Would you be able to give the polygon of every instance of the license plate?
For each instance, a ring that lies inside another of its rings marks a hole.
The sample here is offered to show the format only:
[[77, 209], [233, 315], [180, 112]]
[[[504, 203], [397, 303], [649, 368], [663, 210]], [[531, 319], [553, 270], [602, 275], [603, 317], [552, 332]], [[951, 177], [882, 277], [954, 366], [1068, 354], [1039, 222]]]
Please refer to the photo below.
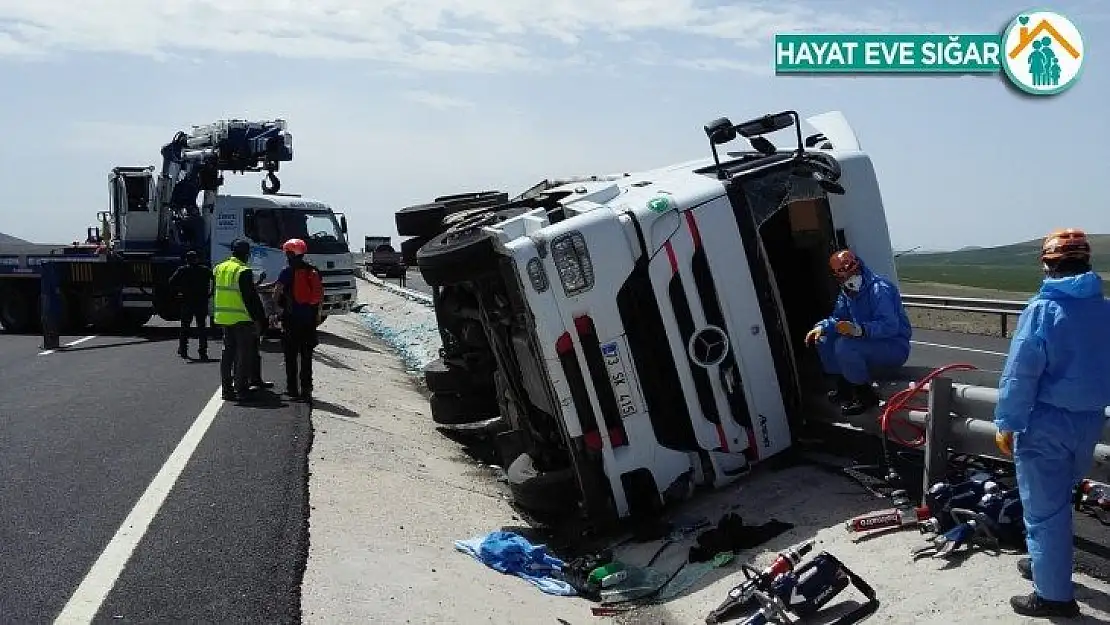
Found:
[[622, 416], [628, 416], [638, 412], [632, 390], [617, 341], [601, 344], [601, 351], [603, 355], [610, 380], [616, 396], [619, 409]]

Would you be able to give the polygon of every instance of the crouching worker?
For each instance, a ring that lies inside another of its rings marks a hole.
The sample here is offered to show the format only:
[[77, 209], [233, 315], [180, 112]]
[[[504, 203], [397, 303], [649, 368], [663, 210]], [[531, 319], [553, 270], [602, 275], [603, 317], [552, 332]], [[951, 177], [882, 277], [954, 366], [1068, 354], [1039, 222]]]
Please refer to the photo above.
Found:
[[303, 258], [308, 248], [302, 239], [290, 239], [282, 245], [288, 261], [288, 266], [282, 270], [275, 285], [274, 300], [279, 308], [283, 331], [284, 357], [287, 381], [287, 393], [290, 398], [311, 401], [313, 386], [312, 361], [314, 348], [318, 345], [317, 326], [323, 294], [322, 283], [318, 269]]
[[994, 422], [998, 430], [997, 443], [1002, 452], [1013, 455], [1030, 558], [1018, 562], [1020, 574], [1033, 581], [1033, 594], [1010, 598], [1011, 607], [1018, 614], [1035, 617], [1079, 617], [1072, 581], [1073, 547], [1072, 490], [1089, 471], [1105, 421], [1104, 410], [1110, 403], [1110, 305], [1104, 297], [1101, 277], [1091, 269], [1089, 241], [1081, 230], [1066, 230], [1050, 234], [1042, 244], [1041, 261], [1046, 276], [1040, 289], [1020, 315], [1001, 377]]
[[817, 324], [806, 336], [807, 345], [816, 345], [824, 371], [835, 378], [836, 388], [828, 394], [831, 401], [840, 403], [844, 415], [858, 415], [880, 403], [871, 385], [874, 370], [900, 367], [908, 360], [912, 330], [903, 306], [898, 288], [889, 280], [874, 273], [850, 250], [841, 250], [830, 256], [830, 267], [841, 288], [832, 314]]

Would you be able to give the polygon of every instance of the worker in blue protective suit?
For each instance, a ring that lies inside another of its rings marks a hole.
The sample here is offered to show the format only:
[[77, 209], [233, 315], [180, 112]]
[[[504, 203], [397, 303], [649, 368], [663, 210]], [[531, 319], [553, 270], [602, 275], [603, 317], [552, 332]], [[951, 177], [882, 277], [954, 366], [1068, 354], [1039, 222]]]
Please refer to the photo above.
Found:
[[857, 415], [878, 404], [879, 400], [871, 385], [875, 369], [900, 367], [908, 360], [912, 330], [897, 285], [884, 277], [876, 274], [851, 250], [840, 250], [829, 258], [830, 269], [842, 287], [831, 315], [817, 323], [805, 338], [807, 345], [816, 345], [824, 372], [835, 377], [835, 388], [829, 394], [830, 401], [841, 403], [842, 414]]
[[1020, 317], [1000, 381], [995, 418], [998, 447], [1014, 459], [1030, 557], [1019, 562], [1018, 569], [1033, 582], [1034, 593], [1011, 598], [1013, 611], [1026, 616], [1053, 617], [1078, 617], [1071, 576], [1073, 568], [1073, 526], [1071, 502], [1075, 486], [1092, 467], [1094, 451], [1106, 421], [1104, 410], [1110, 403], [1110, 305], [1104, 297], [1101, 277], [1091, 269], [1090, 245], [1083, 231], [1071, 229], [1052, 233], [1043, 241], [1041, 259], [1046, 276], [1038, 294], [1032, 298]]

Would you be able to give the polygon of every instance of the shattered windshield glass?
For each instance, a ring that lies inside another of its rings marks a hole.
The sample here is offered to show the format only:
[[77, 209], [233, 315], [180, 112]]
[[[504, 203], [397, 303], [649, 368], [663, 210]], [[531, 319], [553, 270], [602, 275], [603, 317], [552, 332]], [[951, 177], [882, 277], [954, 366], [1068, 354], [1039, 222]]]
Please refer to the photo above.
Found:
[[776, 168], [766, 173], [745, 179], [742, 184], [752, 215], [757, 227], [761, 226], [781, 209], [793, 202], [809, 199], [821, 199], [827, 196], [825, 192], [815, 180], [791, 175], [791, 168]]

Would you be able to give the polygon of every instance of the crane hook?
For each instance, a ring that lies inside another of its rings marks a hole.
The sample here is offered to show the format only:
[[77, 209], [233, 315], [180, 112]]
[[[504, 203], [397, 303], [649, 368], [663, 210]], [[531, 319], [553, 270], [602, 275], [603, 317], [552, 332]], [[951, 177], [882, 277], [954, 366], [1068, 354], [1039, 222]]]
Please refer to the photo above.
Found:
[[273, 171], [269, 171], [261, 183], [262, 192], [264, 195], [275, 194], [280, 190], [281, 185], [280, 181], [274, 173]]

